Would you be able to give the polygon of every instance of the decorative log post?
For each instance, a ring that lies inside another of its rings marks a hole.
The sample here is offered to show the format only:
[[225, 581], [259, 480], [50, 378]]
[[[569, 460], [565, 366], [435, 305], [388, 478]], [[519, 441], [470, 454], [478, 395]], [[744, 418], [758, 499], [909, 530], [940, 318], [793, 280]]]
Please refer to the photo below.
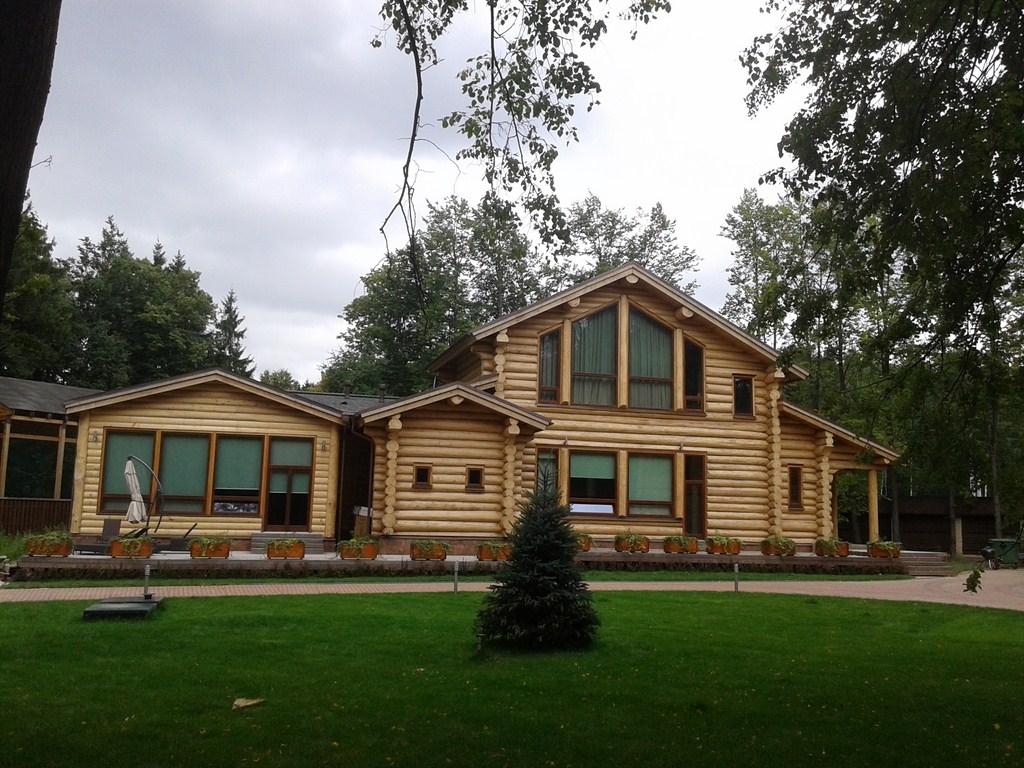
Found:
[[877, 541], [879, 538], [879, 518], [878, 495], [878, 473], [876, 469], [870, 469], [868, 472], [868, 486], [867, 490], [868, 512], [868, 541]]
[[781, 426], [779, 400], [780, 401], [779, 378], [769, 373], [768, 380], [768, 399], [769, 409], [768, 430], [769, 452], [770, 459], [768, 476], [769, 498], [769, 535], [783, 535], [782, 513], [783, 483], [781, 449]]
[[497, 334], [493, 357], [494, 371], [498, 377], [495, 386], [495, 395], [500, 398], [504, 398], [505, 384], [506, 346], [509, 340], [506, 330], [502, 330]]
[[511, 532], [515, 517], [517, 492], [516, 479], [517, 439], [521, 431], [517, 420], [509, 417], [504, 432], [505, 437], [504, 448], [502, 505], [500, 525], [503, 534], [507, 535]]
[[827, 431], [822, 434], [822, 439], [815, 448], [818, 458], [819, 488], [818, 512], [818, 523], [819, 535], [824, 538], [831, 538], [834, 534], [832, 512], [830, 456], [834, 443], [834, 435]]
[[384, 535], [393, 535], [395, 526], [397, 521], [395, 511], [397, 492], [397, 478], [399, 443], [399, 434], [402, 427], [400, 414], [391, 417], [388, 424], [387, 461], [384, 507], [382, 521]]

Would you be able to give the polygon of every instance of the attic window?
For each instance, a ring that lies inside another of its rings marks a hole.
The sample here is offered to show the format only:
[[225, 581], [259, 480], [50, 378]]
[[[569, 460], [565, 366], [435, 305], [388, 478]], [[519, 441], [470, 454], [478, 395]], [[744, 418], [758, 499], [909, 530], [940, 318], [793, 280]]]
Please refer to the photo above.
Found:
[[414, 477], [413, 488], [430, 488], [432, 483], [431, 478], [431, 465], [414, 465]]

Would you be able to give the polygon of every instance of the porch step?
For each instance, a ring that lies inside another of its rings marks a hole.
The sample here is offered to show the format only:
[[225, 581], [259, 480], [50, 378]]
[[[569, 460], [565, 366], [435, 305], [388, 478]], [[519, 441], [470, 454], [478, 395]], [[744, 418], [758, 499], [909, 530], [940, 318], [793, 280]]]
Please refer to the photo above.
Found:
[[287, 532], [264, 532], [251, 535], [251, 552], [259, 554], [265, 554], [268, 541], [280, 538], [295, 538], [304, 542], [306, 554], [324, 554], [324, 537], [318, 534]]
[[915, 576], [951, 576], [955, 575], [953, 570], [949, 564], [949, 554], [941, 552], [911, 551], [913, 552], [902, 551], [899, 558], [902, 562], [908, 575]]

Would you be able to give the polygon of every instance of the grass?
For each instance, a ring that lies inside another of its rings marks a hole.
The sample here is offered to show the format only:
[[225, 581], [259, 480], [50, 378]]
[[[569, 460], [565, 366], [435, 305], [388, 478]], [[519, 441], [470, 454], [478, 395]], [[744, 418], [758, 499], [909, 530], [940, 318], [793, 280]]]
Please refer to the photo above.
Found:
[[[603, 622], [597, 645], [587, 652], [527, 655], [487, 647], [478, 653], [470, 628], [480, 595], [388, 595], [168, 600], [147, 622], [84, 623], [81, 603], [36, 603], [0, 605], [0, 655], [3, 659], [1, 741], [4, 762], [21, 767], [118, 765], [321, 766], [674, 766], [683, 764], [764, 766], [877, 765], [966, 767], [1020, 765], [1024, 722], [1024, 663], [1019, 652], [1024, 620], [1020, 613], [947, 606], [782, 596], [687, 593], [597, 593], [594, 598]], [[237, 697], [266, 699], [260, 706], [232, 711]]]

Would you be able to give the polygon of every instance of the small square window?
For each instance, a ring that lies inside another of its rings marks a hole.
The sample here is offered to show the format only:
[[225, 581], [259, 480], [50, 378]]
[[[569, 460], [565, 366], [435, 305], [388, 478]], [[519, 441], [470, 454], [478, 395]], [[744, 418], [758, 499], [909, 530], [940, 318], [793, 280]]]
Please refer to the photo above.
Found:
[[431, 487], [431, 467], [428, 465], [416, 465], [414, 468], [414, 480], [413, 487], [418, 488], [427, 488]]
[[483, 481], [484, 475], [484, 469], [481, 467], [468, 467], [466, 471], [466, 491], [484, 491]]

